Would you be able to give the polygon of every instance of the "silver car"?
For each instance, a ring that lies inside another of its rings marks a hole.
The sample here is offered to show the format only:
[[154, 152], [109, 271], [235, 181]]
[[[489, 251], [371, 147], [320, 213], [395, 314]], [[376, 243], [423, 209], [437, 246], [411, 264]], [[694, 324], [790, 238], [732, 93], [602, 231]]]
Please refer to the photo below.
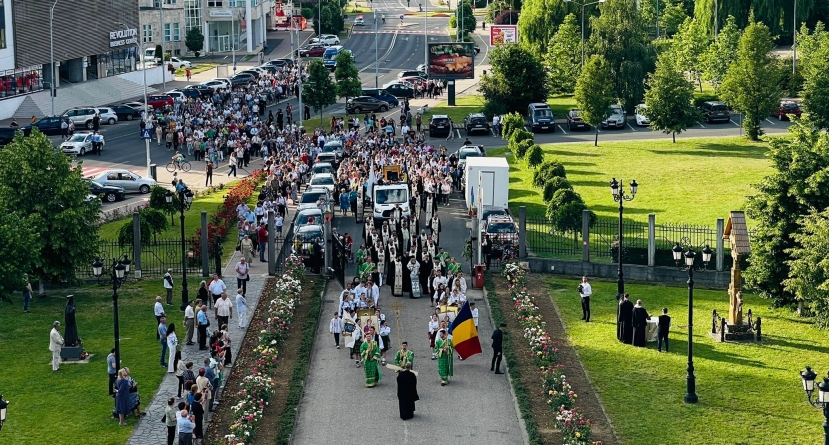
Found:
[[152, 187], [158, 183], [151, 178], [144, 178], [137, 174], [127, 170], [117, 169], [105, 171], [92, 178], [91, 178], [100, 184], [108, 186], [122, 187], [128, 193], [139, 193], [146, 194], [150, 192]]
[[601, 124], [601, 128], [624, 128], [627, 122], [627, 118], [626, 113], [622, 107], [618, 105], [611, 105], [606, 112], [607, 117]]
[[297, 233], [301, 227], [311, 224], [311, 225], [316, 224], [318, 225], [323, 219], [323, 214], [321, 210], [315, 207], [302, 210], [298, 212], [294, 221], [294, 233]]

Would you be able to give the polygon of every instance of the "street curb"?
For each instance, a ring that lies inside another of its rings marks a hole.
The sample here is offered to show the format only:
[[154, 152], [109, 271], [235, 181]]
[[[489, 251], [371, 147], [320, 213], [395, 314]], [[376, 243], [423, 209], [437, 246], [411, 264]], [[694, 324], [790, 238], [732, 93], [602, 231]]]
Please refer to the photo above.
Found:
[[[521, 430], [523, 442], [529, 445], [529, 437], [524, 419], [520, 407], [518, 403], [511, 376], [508, 370], [508, 365], [506, 359], [501, 363], [504, 365], [505, 369], [504, 375], [506, 376], [509, 383], [509, 388], [518, 422]], [[486, 287], [482, 287], [484, 301], [490, 314], [490, 322], [492, 325], [491, 327], [494, 331], [494, 323], [492, 323], [492, 310], [489, 303], [488, 294]], [[615, 430], [614, 435], [615, 437]]]

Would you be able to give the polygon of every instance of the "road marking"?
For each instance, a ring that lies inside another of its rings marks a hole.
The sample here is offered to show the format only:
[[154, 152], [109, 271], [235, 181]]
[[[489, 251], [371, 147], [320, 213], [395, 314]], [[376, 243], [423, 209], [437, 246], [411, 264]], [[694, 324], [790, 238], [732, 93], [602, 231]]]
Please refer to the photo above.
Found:
[[730, 119], [728, 120], [735, 125], [735, 126], [740, 127], [740, 124], [737, 123]]
[[765, 121], [773, 125], [776, 125], [776, 123], [771, 120], [767, 118], [765, 118]]
[[559, 124], [556, 124], [559, 128], [563, 134], [567, 135], [568, 133], [564, 129], [564, 127]]
[[632, 126], [628, 123], [625, 124], [630, 128], [630, 129], [634, 131], [639, 131], [637, 130]]
[[697, 126], [698, 124], [701, 128], [705, 129], [706, 127], [704, 125], [703, 126], [701, 122], [697, 122]]
[[398, 34], [396, 32], [393, 36], [392, 40], [387, 51], [383, 56], [378, 58], [376, 62], [369, 65], [360, 70], [359, 72], [363, 72], [373, 67], [380, 62], [381, 58], [383, 60], [391, 54], [395, 44], [396, 40]]

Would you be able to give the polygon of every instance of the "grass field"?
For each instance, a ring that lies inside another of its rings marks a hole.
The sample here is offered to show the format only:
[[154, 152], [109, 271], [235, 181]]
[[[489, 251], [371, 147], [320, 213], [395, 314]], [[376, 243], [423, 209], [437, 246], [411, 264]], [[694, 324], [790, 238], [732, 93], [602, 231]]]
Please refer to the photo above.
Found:
[[[649, 213], [656, 213], [657, 223], [674, 223], [714, 225], [717, 218], [727, 217], [729, 211], [742, 209], [747, 195], [752, 193], [751, 185], [758, 182], [771, 171], [766, 158], [767, 144], [750, 142], [742, 138], [718, 138], [683, 139], [674, 144], [663, 140], [653, 141], [603, 142], [598, 148], [589, 143], [550, 144], [543, 146], [546, 160], [558, 160], [564, 164], [568, 179], [587, 204], [600, 217], [618, 217], [618, 206], [610, 196], [609, 181], [614, 177], [625, 182], [625, 188], [633, 178], [640, 186], [635, 200], [625, 205], [625, 219], [645, 222]], [[532, 185], [532, 171], [521, 161], [508, 156], [511, 165], [510, 182], [510, 207], [515, 211], [524, 204], [529, 216], [543, 217], [546, 210], [540, 190]], [[507, 150], [491, 150], [491, 156], [503, 155]]]
[[462, 123], [467, 114], [480, 112], [484, 105], [483, 98], [477, 95], [467, 95], [456, 98], [456, 106], [448, 106], [445, 100], [435, 107], [430, 107], [424, 117], [424, 122], [428, 122], [428, 119], [433, 115], [446, 114], [456, 123]]
[[[191, 74], [196, 74], [208, 71], [215, 68], [219, 64], [213, 63], [198, 63], [191, 68]], [[186, 76], [186, 69], [183, 67], [176, 70], [175, 73], [176, 76]]]
[[[3, 365], [0, 374], [0, 392], [11, 402], [0, 442], [22, 445], [94, 443], [107, 445], [125, 444], [137, 419], [128, 418], [129, 428], [120, 427], [111, 414], [115, 401], [107, 394], [106, 357], [113, 346], [112, 290], [106, 287], [91, 286], [77, 289], [49, 291], [46, 298], [35, 298], [27, 315], [22, 312], [22, 295], [18, 292], [13, 297], [12, 304], [1, 303], [0, 322], [4, 327], [0, 332], [0, 361]], [[163, 293], [160, 280], [125, 283], [119, 293], [121, 351], [122, 365], [130, 368], [134, 379], [138, 382], [143, 408], [149, 403], [166, 370], [159, 366], [160, 345], [155, 338], [156, 321], [152, 311], [155, 296]], [[89, 364], [63, 364], [58, 372], [51, 371], [51, 352], [47, 349], [53, 320], [64, 321], [63, 313], [67, 294], [75, 294], [78, 332], [86, 350], [93, 355]], [[167, 308], [177, 325], [181, 323], [178, 306]], [[59, 418], [45, 427], [44, 419]]]
[[655, 343], [649, 343], [647, 349], [620, 344], [616, 339], [616, 282], [593, 282], [592, 315], [590, 323], [581, 322], [581, 305], [575, 289], [579, 282], [574, 279], [550, 278], [549, 283], [553, 300], [557, 303], [569, 334], [615, 428], [623, 443], [633, 445], [692, 444], [821, 444], [823, 414], [807, 405], [798, 372], [811, 364], [819, 375], [827, 371], [829, 347], [825, 332], [813, 328], [810, 322], [784, 309], [770, 309], [767, 301], [744, 293], [745, 305], [762, 318], [763, 343], [720, 344], [712, 340], [707, 333], [711, 327], [711, 309], [727, 314], [728, 298], [726, 291], [694, 290], [695, 310], [694, 349], [698, 405], [683, 404], [687, 358], [687, 288], [630, 284], [625, 287], [634, 300], [640, 297], [651, 315], [659, 314], [663, 306], [668, 307], [672, 320], [670, 353], [657, 353]]

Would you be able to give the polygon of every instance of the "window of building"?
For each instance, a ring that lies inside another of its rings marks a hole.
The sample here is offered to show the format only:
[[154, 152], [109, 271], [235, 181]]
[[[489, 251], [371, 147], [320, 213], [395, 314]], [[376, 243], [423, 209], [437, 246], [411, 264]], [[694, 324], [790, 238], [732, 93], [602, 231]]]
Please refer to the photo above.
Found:
[[202, 0], [184, 0], [185, 33], [194, 27], [203, 33], [203, 22], [201, 14], [202, 4]]
[[179, 41], [181, 40], [180, 29], [180, 24], [178, 23], [173, 23], [172, 26], [172, 35], [173, 41]]
[[43, 90], [43, 80], [41, 67], [37, 66], [4, 71], [0, 71], [0, 97], [7, 97], [22, 94], [27, 94], [33, 92]]
[[223, 7], [223, 0], [208, 0], [208, 7]]
[[165, 23], [164, 26], [164, 41], [166, 42], [170, 42], [171, 40], [172, 31], [171, 28], [171, 24], [169, 23]]
[[144, 43], [148, 43], [153, 41], [153, 28], [151, 24], [146, 24], [142, 25], [142, 42]]
[[161, 8], [161, 0], [153, 0], [153, 7], [156, 8]]

